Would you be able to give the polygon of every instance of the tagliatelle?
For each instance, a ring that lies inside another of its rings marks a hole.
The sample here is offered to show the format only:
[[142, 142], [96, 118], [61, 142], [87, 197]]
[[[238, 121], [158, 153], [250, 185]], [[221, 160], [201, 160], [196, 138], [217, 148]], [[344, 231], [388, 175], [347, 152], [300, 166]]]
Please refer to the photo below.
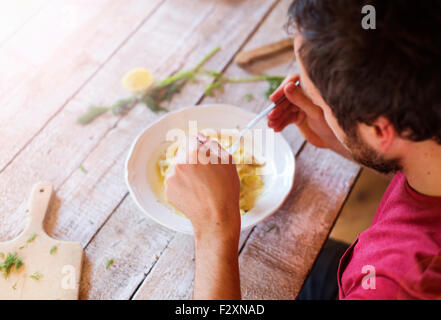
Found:
[[[259, 169], [264, 165], [264, 161], [245, 151], [242, 145], [233, 155], [233, 159], [236, 165], [240, 181], [240, 199], [239, 203], [241, 216], [243, 215], [254, 207], [256, 200], [263, 193], [264, 185], [261, 174], [259, 176]], [[177, 143], [173, 143], [161, 156], [157, 163], [161, 186], [165, 188], [165, 178], [173, 167], [176, 161], [176, 154], [179, 146]], [[213, 131], [203, 130], [201, 131], [209, 138], [218, 141], [223, 148], [228, 148], [232, 143], [229, 137], [218, 139], [217, 134], [213, 134]], [[175, 209], [175, 213], [184, 216], [184, 214]]]

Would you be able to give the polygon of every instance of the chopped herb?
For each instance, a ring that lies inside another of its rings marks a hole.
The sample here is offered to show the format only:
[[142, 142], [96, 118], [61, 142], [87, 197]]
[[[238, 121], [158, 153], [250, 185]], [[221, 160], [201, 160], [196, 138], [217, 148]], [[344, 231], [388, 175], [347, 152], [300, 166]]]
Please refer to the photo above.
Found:
[[57, 250], [57, 246], [53, 246], [50, 250], [50, 254], [54, 254]]
[[16, 270], [17, 269], [23, 264], [21, 259], [17, 257], [18, 256], [14, 253], [8, 253], [8, 254], [5, 260], [0, 265], [0, 270], [3, 271], [3, 274], [6, 279], [15, 265]]
[[23, 245], [19, 247], [19, 250], [23, 249], [25, 246]]
[[15, 269], [18, 270], [23, 264], [22, 260], [21, 259], [17, 257], [15, 265]]
[[84, 165], [80, 165], [79, 168], [83, 173], [87, 174], [89, 172], [82, 166]]
[[35, 280], [39, 280], [42, 276], [39, 272], [35, 272], [31, 275], [29, 276]]
[[107, 261], [105, 266], [106, 270], [114, 263], [114, 259], [112, 259], [114, 258], [110, 259]]
[[89, 223], [93, 225], [95, 223], [93, 221], [89, 219]]
[[253, 94], [251, 93], [247, 93], [249, 94], [245, 94], [247, 95], [245, 96], [248, 102], [252, 101], [254, 98]]
[[15, 283], [14, 284], [12, 287], [15, 291], [16, 290], [17, 282]]
[[0, 258], [4, 259], [2, 258], [4, 258], [4, 253], [2, 252], [0, 252]]
[[37, 236], [36, 232], [35, 234], [34, 232], [29, 238], [27, 241], [27, 243], [33, 242]]
[[283, 77], [273, 76], [271, 76], [266, 79], [269, 85], [269, 86], [265, 94], [268, 99], [274, 91], [280, 86], [284, 79]]
[[270, 232], [275, 229], [278, 233], [279, 232], [279, 228], [275, 225], [274, 224], [270, 226], [269, 226], [267, 230], [266, 231], [266, 232]]

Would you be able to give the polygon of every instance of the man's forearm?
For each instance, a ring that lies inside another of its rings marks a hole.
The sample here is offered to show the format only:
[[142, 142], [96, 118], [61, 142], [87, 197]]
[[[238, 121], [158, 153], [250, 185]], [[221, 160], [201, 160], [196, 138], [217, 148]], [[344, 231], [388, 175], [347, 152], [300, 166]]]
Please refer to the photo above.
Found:
[[196, 265], [195, 272], [194, 299], [225, 300], [230, 300], [241, 299], [239, 270], [238, 261], [238, 245], [239, 237], [234, 237], [231, 239], [216, 239], [210, 238], [206, 239], [196, 236], [195, 239], [195, 247]]
[[329, 148], [338, 154], [348, 159], [349, 160], [354, 161], [354, 160], [350, 152], [345, 148], [341, 142], [337, 141]]

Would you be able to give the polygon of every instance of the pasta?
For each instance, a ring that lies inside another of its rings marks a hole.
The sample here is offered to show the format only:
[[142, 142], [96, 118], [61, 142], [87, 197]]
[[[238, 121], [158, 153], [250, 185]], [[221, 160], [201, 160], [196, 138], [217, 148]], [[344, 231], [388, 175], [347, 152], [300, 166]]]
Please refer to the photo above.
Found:
[[[253, 208], [258, 198], [262, 193], [264, 188], [264, 184], [261, 176], [258, 170], [264, 165], [264, 161], [255, 157], [244, 150], [242, 145], [232, 156], [235, 163], [240, 181], [240, 199], [239, 203], [241, 216]], [[157, 166], [160, 179], [160, 184], [164, 189], [165, 178], [173, 167], [176, 161], [176, 154], [179, 147], [177, 143], [173, 143], [160, 157], [157, 163]], [[218, 139], [218, 136], [211, 131], [205, 131], [201, 131], [209, 138], [218, 141], [224, 148], [228, 148], [231, 144], [230, 138], [226, 139]], [[175, 208], [175, 213], [184, 216], [184, 215]]]

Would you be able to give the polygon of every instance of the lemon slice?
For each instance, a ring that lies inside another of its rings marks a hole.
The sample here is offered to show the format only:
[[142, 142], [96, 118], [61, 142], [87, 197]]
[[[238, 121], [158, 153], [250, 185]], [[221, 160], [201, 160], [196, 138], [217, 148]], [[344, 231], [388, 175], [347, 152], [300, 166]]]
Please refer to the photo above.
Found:
[[122, 82], [123, 87], [135, 93], [142, 93], [150, 87], [153, 82], [153, 77], [150, 71], [144, 68], [135, 68], [130, 71], [123, 77]]

